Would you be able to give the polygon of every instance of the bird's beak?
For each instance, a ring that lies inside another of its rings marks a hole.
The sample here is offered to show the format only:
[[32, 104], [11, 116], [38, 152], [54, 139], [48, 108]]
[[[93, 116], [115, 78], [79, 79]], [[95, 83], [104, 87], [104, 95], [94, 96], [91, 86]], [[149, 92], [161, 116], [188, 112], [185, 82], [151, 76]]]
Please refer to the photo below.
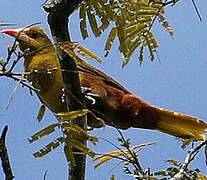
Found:
[[9, 29], [1, 30], [0, 32], [11, 36], [17, 39], [18, 40], [20, 40], [26, 42], [28, 41], [28, 36], [27, 34], [28, 28], [19, 28], [17, 29]]

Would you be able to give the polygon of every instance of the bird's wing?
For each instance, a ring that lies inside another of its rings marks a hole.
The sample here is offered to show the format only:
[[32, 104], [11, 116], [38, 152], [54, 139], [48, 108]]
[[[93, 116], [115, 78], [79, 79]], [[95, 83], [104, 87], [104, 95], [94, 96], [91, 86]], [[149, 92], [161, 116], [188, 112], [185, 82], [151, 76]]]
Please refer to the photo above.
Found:
[[78, 57], [76, 61], [77, 63], [78, 71], [85, 73], [87, 73], [95, 76], [100, 78], [108, 85], [116, 88], [126, 93], [131, 93], [128, 90], [119, 83], [112, 78], [106, 75], [106, 74], [92, 66], [92, 65], [89, 64], [85, 61], [79, 58]]

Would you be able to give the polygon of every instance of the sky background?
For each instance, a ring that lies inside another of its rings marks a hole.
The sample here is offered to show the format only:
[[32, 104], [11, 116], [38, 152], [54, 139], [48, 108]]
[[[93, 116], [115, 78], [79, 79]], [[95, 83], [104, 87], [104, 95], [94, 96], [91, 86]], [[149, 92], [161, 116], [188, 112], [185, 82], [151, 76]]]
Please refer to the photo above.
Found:
[[[87, 40], [83, 41], [80, 35], [78, 13], [75, 13], [70, 19], [70, 32], [73, 41], [76, 41], [83, 45], [103, 59], [103, 63], [99, 64], [92, 61], [88, 61], [111, 76], [122, 84], [133, 93], [138, 95], [151, 104], [171, 110], [195, 116], [207, 121], [207, 85], [206, 81], [207, 77], [207, 61], [206, 46], [207, 38], [206, 34], [207, 28], [207, 1], [196, 1], [202, 17], [202, 24], [199, 20], [196, 14], [191, 1], [182, 0], [174, 7], [167, 7], [166, 12], [166, 17], [173, 28], [175, 33], [173, 38], [157, 23], [153, 30], [159, 43], [159, 47], [158, 51], [160, 60], [158, 58], [153, 62], [150, 61], [148, 52], [146, 48], [145, 58], [143, 63], [140, 67], [138, 60], [138, 51], [132, 56], [131, 61], [125, 68], [121, 68], [122, 60], [122, 56], [118, 50], [118, 43], [117, 38], [108, 57], [104, 58], [104, 44], [109, 31], [104, 32], [100, 38], [95, 38], [90, 30], [90, 36]], [[8, 110], [6, 110], [6, 106], [13, 91], [16, 85], [14, 81], [4, 77], [0, 77], [0, 132], [7, 123], [9, 127], [7, 138], [7, 145], [13, 172], [16, 180], [35, 180], [42, 179], [46, 170], [48, 171], [47, 180], [67, 179], [67, 164], [64, 156], [62, 146], [41, 159], [34, 159], [32, 154], [39, 149], [57, 137], [58, 133], [40, 140], [33, 144], [29, 144], [27, 139], [33, 134], [39, 130], [56, 121], [55, 117], [47, 110], [43, 120], [39, 124], [36, 118], [40, 105], [39, 101], [35, 95], [31, 96], [27, 88], [19, 88]], [[130, 129], [122, 132], [126, 138], [131, 138], [133, 145], [156, 141], [158, 145], [147, 147], [139, 153], [139, 157], [144, 169], [150, 167], [152, 172], [167, 168], [166, 160], [172, 158], [183, 162], [188, 149], [181, 149], [181, 145], [174, 137], [154, 131], [138, 129]], [[47, 23], [47, 15], [41, 6], [44, 1], [16, 0], [15, 2], [11, 0], [1, 0], [0, 17], [0, 22], [11, 23], [16, 23], [18, 28], [24, 26], [37, 22], [41, 22], [40, 26], [47, 29], [47, 33], [50, 33]], [[95, 163], [88, 157], [86, 179], [94, 180], [101, 179], [105, 180], [110, 178], [111, 174], [115, 174], [116, 178], [120, 180], [126, 179], [127, 180], [134, 179], [122, 174], [123, 168], [121, 164], [114, 169], [113, 168], [117, 163], [116, 159], [108, 163], [95, 170], [94, 169]], [[102, 137], [118, 145], [117, 139], [118, 135], [117, 131], [113, 128], [109, 127], [95, 130], [90, 133], [98, 137]], [[94, 151], [102, 153], [112, 151], [117, 149], [101, 139], [97, 146], [89, 145]], [[206, 175], [206, 168], [204, 160], [204, 153], [202, 149], [190, 167], [194, 168], [199, 167]], [[6, 40], [12, 42], [12, 38], [0, 36], [0, 56], [6, 58], [7, 56], [7, 47]], [[21, 62], [15, 70], [20, 73], [24, 70]], [[3, 179], [4, 175], [0, 167], [0, 179]]]

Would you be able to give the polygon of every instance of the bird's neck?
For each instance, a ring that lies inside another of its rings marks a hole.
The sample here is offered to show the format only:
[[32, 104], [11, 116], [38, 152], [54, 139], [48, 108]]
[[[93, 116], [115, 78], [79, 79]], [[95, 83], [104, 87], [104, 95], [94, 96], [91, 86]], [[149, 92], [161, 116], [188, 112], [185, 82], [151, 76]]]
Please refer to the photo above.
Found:
[[[30, 50], [29, 52], [24, 54], [24, 60], [25, 58], [24, 65], [25, 71], [28, 71], [28, 69], [31, 70], [29, 67], [31, 63], [33, 63], [34, 56], [35, 57], [40, 57], [40, 62], [41, 60], [41, 57], [54, 56], [56, 55], [56, 52], [54, 46], [49, 46], [47, 47], [46, 47], [34, 50]], [[44, 59], [44, 58], [42, 59], [43, 61]]]

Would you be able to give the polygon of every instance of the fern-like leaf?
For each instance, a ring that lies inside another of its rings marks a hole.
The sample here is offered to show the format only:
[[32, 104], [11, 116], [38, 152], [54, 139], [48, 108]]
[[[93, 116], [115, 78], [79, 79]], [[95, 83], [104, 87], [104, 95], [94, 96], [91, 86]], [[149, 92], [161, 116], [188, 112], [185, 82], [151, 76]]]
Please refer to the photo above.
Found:
[[33, 154], [35, 158], [39, 158], [44, 156], [56, 148], [63, 142], [64, 142], [64, 138], [62, 137], [57, 138], [55, 141], [53, 141], [43, 148], [41, 149], [37, 152], [36, 152]]
[[44, 115], [46, 109], [45, 105], [41, 105], [41, 106], [38, 113], [37, 118], [39, 122], [41, 121]]
[[58, 123], [53, 123], [55, 124], [52, 124], [36, 133], [30, 138], [28, 139], [30, 143], [32, 143], [40, 138], [48, 135], [55, 131], [55, 129], [58, 125]]
[[101, 35], [101, 32], [99, 28], [98, 27], [96, 19], [94, 9], [93, 11], [92, 6], [88, 6], [86, 9], [87, 14], [89, 21], [93, 34], [97, 37]]
[[76, 61], [77, 61], [77, 60], [80, 55], [85, 58], [88, 58], [96, 60], [97, 62], [101, 62], [102, 60], [93, 53], [84, 47], [79, 44], [75, 42], [63, 42], [58, 44], [63, 51], [64, 51]]
[[84, 3], [80, 8], [79, 14], [80, 22], [80, 26], [81, 34], [83, 38], [84, 39], [85, 39], [89, 36], [88, 35], [86, 24], [86, 6]]
[[[129, 0], [85, 0], [83, 4], [84, 7], [80, 8], [81, 27], [81, 31], [83, 38], [86, 38], [86, 18], [88, 18], [90, 26], [95, 36], [100, 36], [103, 31], [108, 27], [112, 27], [106, 42], [105, 47], [106, 52], [105, 56], [107, 56], [111, 49], [112, 44], [117, 36], [120, 45], [119, 48], [120, 52], [122, 53], [124, 58], [123, 65], [124, 66], [129, 62], [130, 58], [139, 47], [139, 60], [141, 65], [143, 58], [143, 53], [146, 47], [148, 47], [151, 60], [154, 60], [156, 50], [158, 46], [158, 43], [152, 31], [152, 27], [155, 19], [159, 20], [165, 30], [169, 32], [170, 35], [173, 35], [174, 33], [170, 25], [164, 16], [165, 9], [162, 0], [154, 0], [153, 2], [150, 0], [139, 0], [141, 1]], [[101, 24], [100, 26], [97, 24]], [[85, 11], [85, 13], [82, 12]]]
[[75, 159], [72, 149], [72, 147], [67, 145], [65, 146], [64, 147], [64, 152], [67, 159], [67, 162], [71, 164], [69, 165], [73, 167], [75, 164]]
[[57, 113], [56, 116], [57, 116], [59, 121], [61, 122], [74, 120], [87, 114], [89, 111], [88, 109], [84, 109], [80, 110], [67, 112]]
[[92, 157], [96, 156], [95, 155], [95, 153], [88, 148], [87, 145], [86, 145], [81, 141], [77, 139], [73, 138], [71, 138], [67, 137], [65, 140], [66, 143], [69, 144], [73, 147], [74, 147], [83, 153], [88, 155]]
[[107, 56], [111, 48], [112, 44], [114, 40], [117, 35], [117, 30], [114, 26], [111, 30], [109, 35], [105, 44], [105, 49], [103, 49], [107, 51], [106, 52], [105, 56]]
[[69, 136], [73, 138], [83, 140], [81, 139], [86, 139], [92, 142], [93, 143], [94, 143], [98, 142], [98, 138], [94, 136], [88, 134], [87, 131], [86, 131], [82, 128], [75, 124], [67, 123], [63, 123], [62, 125], [62, 129], [63, 128], [69, 132], [66, 133], [70, 135]]

